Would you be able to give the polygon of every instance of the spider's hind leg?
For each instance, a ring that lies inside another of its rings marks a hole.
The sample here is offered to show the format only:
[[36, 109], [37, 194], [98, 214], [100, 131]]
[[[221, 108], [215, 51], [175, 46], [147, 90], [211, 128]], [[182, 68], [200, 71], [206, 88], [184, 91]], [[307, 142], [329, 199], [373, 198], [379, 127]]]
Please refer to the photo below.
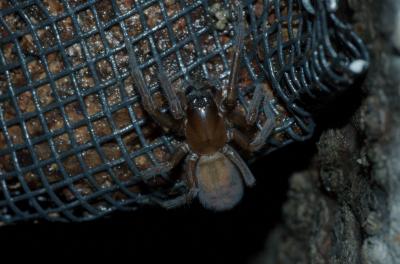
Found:
[[198, 192], [197, 186], [197, 182], [195, 176], [195, 171], [198, 158], [192, 155], [188, 155], [185, 161], [186, 183], [188, 190], [188, 192], [181, 195], [175, 198], [167, 200], [155, 199], [153, 200], [162, 207], [166, 209], [171, 209], [182, 206], [186, 204], [190, 204], [197, 196]]
[[175, 208], [180, 207], [186, 204], [186, 199], [185, 195], [182, 195], [175, 198], [167, 200], [163, 200], [159, 198], [152, 198], [153, 201], [160, 206], [165, 209], [171, 209]]
[[240, 171], [246, 186], [250, 187], [254, 186], [256, 181], [252, 173], [246, 164], [240, 156], [233, 148], [228, 145], [225, 145], [222, 152], [238, 167]]
[[152, 179], [155, 175], [169, 172], [171, 170], [178, 165], [181, 160], [186, 156], [189, 151], [187, 144], [180, 144], [170, 158], [167, 161], [155, 166], [150, 168], [146, 170], [141, 173], [141, 178], [145, 181]]
[[188, 187], [189, 191], [187, 194], [187, 203], [191, 203], [193, 199], [197, 197], [198, 191], [198, 184], [196, 176], [196, 169], [198, 160], [198, 156], [194, 154], [190, 154], [192, 155], [188, 155], [186, 162], [185, 170], [186, 172], [186, 183]]

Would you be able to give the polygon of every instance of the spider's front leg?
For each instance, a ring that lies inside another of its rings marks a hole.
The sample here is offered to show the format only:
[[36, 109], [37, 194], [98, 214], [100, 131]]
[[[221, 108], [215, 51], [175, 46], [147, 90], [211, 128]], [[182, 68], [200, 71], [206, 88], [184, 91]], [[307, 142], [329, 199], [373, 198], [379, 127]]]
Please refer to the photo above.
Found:
[[159, 74], [160, 82], [164, 91], [166, 93], [166, 97], [170, 104], [171, 111], [174, 117], [173, 119], [169, 114], [163, 113], [158, 110], [150, 92], [147, 86], [143, 75], [139, 67], [135, 54], [134, 50], [129, 41], [125, 39], [125, 45], [128, 52], [129, 63], [130, 73], [141, 97], [142, 103], [144, 108], [151, 117], [165, 129], [174, 131], [181, 134], [183, 125], [182, 118], [184, 114], [178, 98], [172, 88], [168, 80], [168, 79], [162, 71]]
[[230, 72], [228, 85], [226, 89], [226, 97], [224, 101], [224, 108], [227, 112], [231, 112], [235, 107], [237, 103], [238, 91], [237, 83], [242, 53], [244, 46], [245, 24], [244, 25], [243, 10], [241, 3], [238, 6], [238, 20], [236, 28], [236, 32], [235, 41], [233, 48], [233, 54], [231, 62]]
[[175, 119], [182, 119], [184, 116], [184, 110], [181, 103], [181, 99], [176, 93], [173, 89], [171, 83], [168, 78], [164, 71], [161, 68], [158, 74], [158, 78], [160, 82], [162, 90], [163, 90], [169, 104], [171, 113]]

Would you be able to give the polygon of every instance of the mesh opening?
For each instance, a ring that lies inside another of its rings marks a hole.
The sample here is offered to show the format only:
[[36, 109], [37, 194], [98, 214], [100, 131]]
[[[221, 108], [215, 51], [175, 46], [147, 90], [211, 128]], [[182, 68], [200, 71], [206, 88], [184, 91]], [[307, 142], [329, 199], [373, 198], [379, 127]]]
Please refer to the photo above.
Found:
[[[202, 79], [218, 79], [223, 83], [227, 82], [233, 42], [234, 28], [232, 20], [220, 18], [221, 12], [230, 13], [230, 1], [195, 1], [171, 0], [123, 1], [35, 0], [19, 1], [7, 0], [0, 2], [0, 193], [0, 221], [7, 222], [39, 218], [63, 221], [70, 220], [77, 221], [95, 219], [116, 210], [132, 210], [154, 202], [154, 198], [163, 199], [179, 194], [181, 190], [172, 187], [177, 180], [165, 175], [145, 183], [140, 180], [141, 171], [167, 160], [174, 148], [174, 138], [164, 133], [145, 113], [128, 70], [128, 57], [124, 42], [128, 39], [134, 48], [147, 83], [159, 108], [168, 111], [166, 102], [157, 79], [157, 69], [163, 67], [174, 87], [184, 90], [184, 82]], [[264, 154], [294, 142], [308, 139], [313, 134], [314, 124], [309, 108], [322, 97], [332, 95], [352, 84], [358, 73], [350, 66], [354, 62], [368, 62], [368, 55], [361, 40], [325, 6], [325, 1], [312, 1], [314, 13], [299, 0], [285, 0], [265, 1], [243, 1], [247, 25], [246, 47], [240, 77], [240, 108], [244, 111], [248, 106], [256, 82], [267, 81], [272, 84], [274, 110], [278, 113], [278, 124], [263, 150]]]

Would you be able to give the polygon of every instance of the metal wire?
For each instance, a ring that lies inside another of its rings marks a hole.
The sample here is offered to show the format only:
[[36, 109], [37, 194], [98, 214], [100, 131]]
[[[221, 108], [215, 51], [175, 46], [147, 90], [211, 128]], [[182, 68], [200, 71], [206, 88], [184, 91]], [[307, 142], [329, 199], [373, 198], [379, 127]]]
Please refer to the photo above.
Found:
[[[120, 0], [98, 1], [61, 0], [55, 1], [28, 0], [24, 1], [8, 0], [0, 3], [0, 184], [0, 222], [8, 223], [15, 221], [42, 218], [53, 221], [78, 221], [96, 219], [117, 210], [132, 210], [181, 193], [177, 180], [165, 174], [148, 182], [141, 181], [141, 171], [166, 159], [174, 149], [174, 136], [161, 131], [144, 113], [128, 70], [125, 39], [134, 47], [149, 88], [158, 100], [162, 111], [168, 111], [156, 77], [158, 68], [164, 68], [174, 86], [184, 90], [185, 84], [200, 79], [218, 80], [223, 84], [228, 77], [230, 56], [234, 32], [234, 15], [229, 1], [206, 1], [160, 0], [124, 1]], [[260, 155], [265, 154], [296, 141], [304, 141], [312, 135], [315, 125], [310, 111], [320, 99], [344, 90], [366, 69], [369, 59], [365, 46], [349, 26], [338, 19], [329, 1], [271, 0], [243, 1], [248, 26], [239, 101], [243, 111], [247, 109], [256, 82], [270, 82], [275, 99], [270, 102], [278, 116], [279, 124]], [[261, 128], [263, 118], [261, 114], [259, 125]]]

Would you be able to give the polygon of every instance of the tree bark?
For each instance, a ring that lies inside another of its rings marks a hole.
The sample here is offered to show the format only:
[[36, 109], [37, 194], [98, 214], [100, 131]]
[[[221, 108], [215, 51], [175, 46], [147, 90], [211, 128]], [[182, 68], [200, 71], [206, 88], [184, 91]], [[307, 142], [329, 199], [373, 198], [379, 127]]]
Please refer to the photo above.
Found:
[[[359, 34], [367, 41], [371, 56], [371, 64], [367, 76], [361, 83], [361, 87], [353, 87], [351, 91], [335, 101], [339, 107], [332, 106], [326, 114], [321, 116], [323, 131], [317, 140], [317, 153], [311, 165], [307, 170], [295, 173], [291, 177], [288, 199], [283, 208], [283, 223], [271, 233], [264, 253], [255, 263], [279, 263], [283, 264], [306, 263], [380, 263], [388, 264], [400, 263], [400, 0], [348, 0], [348, 6], [352, 9], [354, 26]], [[346, 110], [341, 110], [344, 104]]]

